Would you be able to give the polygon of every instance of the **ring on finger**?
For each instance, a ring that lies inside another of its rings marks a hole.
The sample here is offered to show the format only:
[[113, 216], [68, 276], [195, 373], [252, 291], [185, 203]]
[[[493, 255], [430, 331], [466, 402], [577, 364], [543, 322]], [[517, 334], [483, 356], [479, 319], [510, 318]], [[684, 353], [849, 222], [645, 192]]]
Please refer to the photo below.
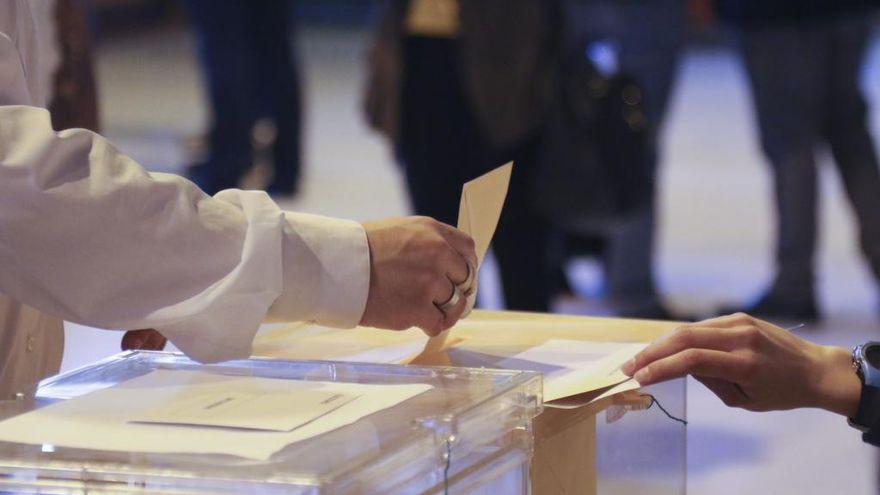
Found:
[[469, 261], [466, 258], [465, 261], [468, 271], [468, 273], [464, 281], [455, 285], [461, 290], [462, 294], [466, 297], [471, 295], [474, 289], [474, 284], [476, 275], [476, 271]]
[[453, 291], [449, 298], [445, 302], [439, 303], [434, 303], [437, 308], [444, 313], [448, 310], [456, 306], [460, 301], [462, 296], [462, 292], [459, 286], [452, 282], [451, 283]]

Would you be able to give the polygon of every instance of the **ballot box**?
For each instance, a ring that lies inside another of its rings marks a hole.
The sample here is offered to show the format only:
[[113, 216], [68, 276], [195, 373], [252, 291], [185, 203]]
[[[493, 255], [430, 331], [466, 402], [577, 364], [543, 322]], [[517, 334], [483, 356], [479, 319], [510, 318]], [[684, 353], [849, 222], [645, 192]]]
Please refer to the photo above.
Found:
[[657, 402], [647, 401], [637, 405], [634, 411], [628, 406], [612, 406], [597, 415], [596, 441], [597, 457], [597, 493], [606, 494], [651, 495], [655, 494], [682, 495], [686, 493], [687, 460], [686, 455], [687, 438], [686, 431], [686, 383], [683, 379], [644, 388], [640, 394], [648, 394]]
[[432, 350], [432, 344], [417, 328], [398, 333], [366, 328], [335, 330], [305, 323], [264, 328], [254, 342], [254, 355], [288, 359], [329, 359], [342, 361], [407, 364], [535, 371], [542, 372], [545, 408], [534, 424], [534, 454], [530, 471], [531, 492], [537, 495], [655, 494], [678, 495], [686, 492], [686, 389], [684, 379], [642, 388], [623, 377], [608, 380], [628, 358], [656, 338], [674, 329], [677, 323], [669, 322], [477, 310], [450, 330], [443, 343]]
[[575, 409], [558, 409], [547, 407], [535, 423], [535, 452], [531, 468], [531, 493], [545, 495], [684, 495], [686, 491], [686, 424], [686, 388], [684, 379], [652, 386]]
[[[95, 494], [113, 493], [210, 494], [514, 494], [529, 493], [529, 462], [533, 451], [533, 420], [542, 410], [541, 378], [537, 373], [500, 370], [254, 359], [203, 366], [175, 353], [128, 352], [43, 381], [34, 398], [0, 403], [0, 493]], [[298, 403], [291, 414], [304, 422], [291, 431], [272, 423], [291, 419], [267, 414], [265, 405], [293, 390], [287, 401], [310, 403], [320, 393], [334, 393], [321, 402], [330, 412], [305, 411]], [[126, 416], [121, 412], [152, 402], [158, 409]], [[193, 420], [192, 409], [207, 397], [214, 402], [198, 410], [200, 415]], [[235, 428], [218, 428], [211, 421], [231, 421]], [[222, 390], [222, 399], [215, 401], [208, 391]], [[224, 409], [211, 417], [203, 412]], [[118, 425], [120, 414], [127, 424]]]

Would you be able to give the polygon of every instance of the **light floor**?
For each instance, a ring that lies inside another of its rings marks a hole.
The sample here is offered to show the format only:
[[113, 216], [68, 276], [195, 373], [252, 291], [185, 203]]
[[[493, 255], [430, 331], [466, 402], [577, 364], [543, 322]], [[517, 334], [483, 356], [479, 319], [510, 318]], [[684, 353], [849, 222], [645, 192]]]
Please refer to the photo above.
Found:
[[[723, 50], [693, 49], [685, 58], [664, 139], [665, 153], [662, 180], [662, 224], [657, 262], [661, 289], [675, 307], [693, 313], [707, 313], [720, 302], [744, 300], [760, 289], [770, 275], [771, 217], [768, 177], [757, 146], [744, 76], [733, 53]], [[783, 493], [816, 494], [865, 494], [875, 492], [877, 456], [841, 418], [817, 411], [756, 414], [728, 409], [696, 382], [689, 383], [689, 494], [700, 495]], [[327, 30], [306, 32], [301, 47], [307, 78], [307, 175], [301, 196], [284, 207], [363, 220], [407, 213], [407, 206], [399, 175], [381, 139], [366, 130], [359, 113], [365, 33]], [[105, 134], [151, 170], [179, 171], [183, 159], [182, 140], [203, 130], [206, 116], [190, 38], [179, 32], [165, 32], [109, 42], [100, 47], [98, 69]], [[807, 334], [813, 340], [849, 346], [879, 336], [877, 294], [855, 247], [851, 217], [831, 166], [823, 174], [822, 236], [819, 268], [821, 301], [829, 317], [827, 323]], [[65, 369], [84, 364], [117, 351], [119, 334], [68, 325]], [[880, 104], [880, 53], [873, 50], [864, 82], [873, 100]], [[595, 283], [595, 268], [582, 262], [573, 270], [587, 292]], [[566, 309], [581, 311], [594, 306], [576, 303]], [[874, 129], [880, 127], [880, 117], [874, 117]]]

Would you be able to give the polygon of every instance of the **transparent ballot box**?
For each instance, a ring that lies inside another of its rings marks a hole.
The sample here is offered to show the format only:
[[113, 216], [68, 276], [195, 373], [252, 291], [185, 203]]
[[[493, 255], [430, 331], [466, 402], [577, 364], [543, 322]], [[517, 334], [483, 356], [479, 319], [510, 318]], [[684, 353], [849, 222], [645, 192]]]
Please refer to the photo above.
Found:
[[[291, 443], [262, 460], [225, 453], [177, 453], [74, 447], [53, 443], [49, 432], [41, 443], [0, 441], [0, 493], [92, 494], [117, 493], [180, 494], [234, 493], [261, 494], [442, 494], [446, 493], [507, 494], [529, 493], [529, 465], [533, 450], [533, 420], [542, 410], [541, 378], [536, 372], [362, 364], [325, 361], [297, 361], [250, 359], [203, 366], [177, 354], [138, 351], [125, 353], [43, 381], [32, 399], [0, 403], [0, 420], [18, 421], [104, 394], [159, 374], [197, 373], [212, 380], [271, 379], [272, 383], [317, 382], [343, 387], [410, 385], [423, 391], [407, 399], [320, 434]], [[197, 432], [208, 445], [217, 431], [206, 426]], [[164, 434], [175, 435], [177, 425], [165, 425]]]
[[535, 422], [535, 452], [532, 459], [531, 472], [532, 493], [543, 495], [684, 495], [686, 491], [686, 382], [681, 379], [621, 394], [574, 409], [558, 409], [547, 406]]
[[624, 401], [619, 405], [613, 405], [598, 415], [596, 427], [597, 475], [597, 493], [604, 495], [620, 494], [635, 495], [685, 495], [686, 489], [687, 456], [686, 397], [686, 383], [683, 378], [669, 382], [650, 386], [638, 391], [641, 401]]

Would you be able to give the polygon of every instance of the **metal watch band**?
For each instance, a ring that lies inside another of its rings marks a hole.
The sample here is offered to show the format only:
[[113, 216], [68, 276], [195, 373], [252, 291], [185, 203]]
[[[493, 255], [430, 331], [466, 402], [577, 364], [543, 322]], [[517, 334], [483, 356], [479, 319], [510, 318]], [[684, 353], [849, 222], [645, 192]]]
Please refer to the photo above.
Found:
[[880, 344], [875, 342], [870, 342], [855, 347], [853, 351], [853, 368], [862, 382], [862, 387], [858, 409], [856, 414], [853, 418], [849, 418], [849, 424], [864, 433], [863, 439], [867, 442], [877, 445], [880, 440], [880, 369], [874, 366], [867, 357], [867, 351], [871, 348], [877, 348]]

